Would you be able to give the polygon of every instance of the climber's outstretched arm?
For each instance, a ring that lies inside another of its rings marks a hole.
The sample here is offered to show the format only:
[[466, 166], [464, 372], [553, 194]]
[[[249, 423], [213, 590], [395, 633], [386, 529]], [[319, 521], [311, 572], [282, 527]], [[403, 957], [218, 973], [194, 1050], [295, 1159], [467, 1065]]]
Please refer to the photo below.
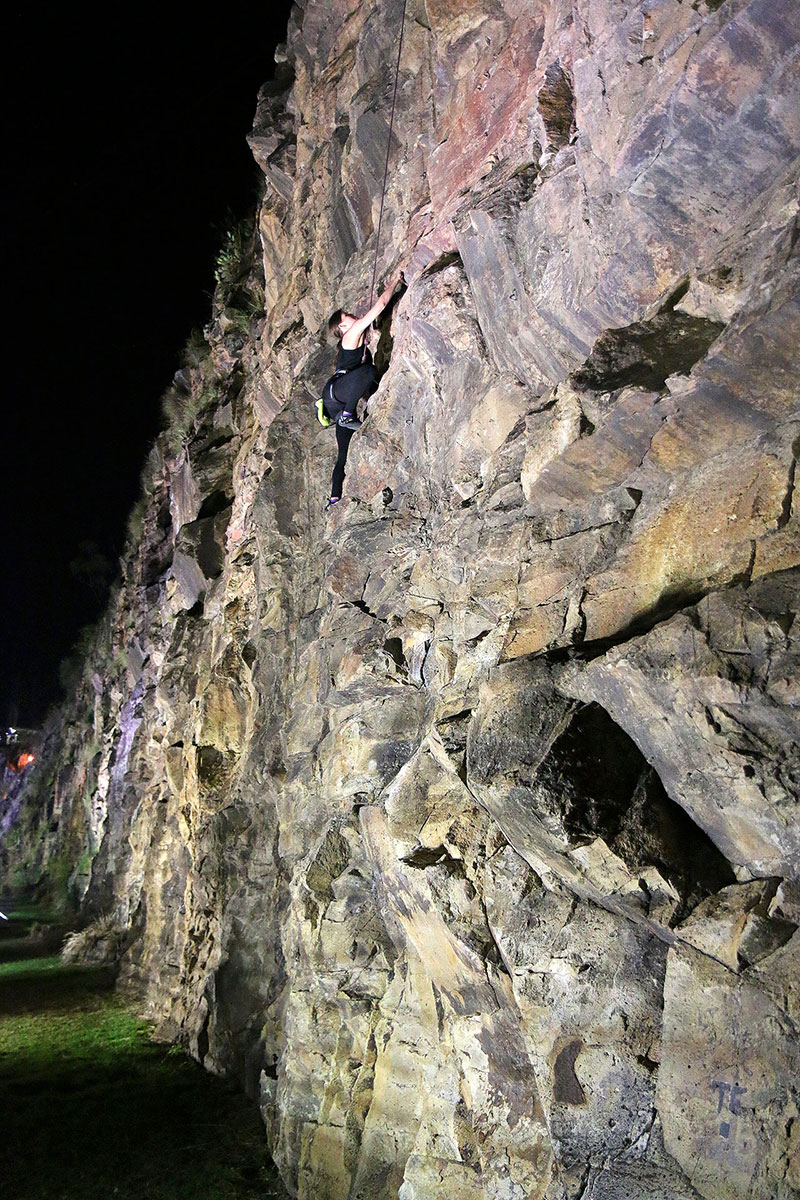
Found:
[[342, 348], [347, 349], [356, 349], [359, 345], [364, 333], [383, 311], [389, 302], [397, 286], [404, 281], [403, 272], [400, 270], [380, 295], [374, 305], [362, 316], [357, 317], [344, 333], [342, 339]]

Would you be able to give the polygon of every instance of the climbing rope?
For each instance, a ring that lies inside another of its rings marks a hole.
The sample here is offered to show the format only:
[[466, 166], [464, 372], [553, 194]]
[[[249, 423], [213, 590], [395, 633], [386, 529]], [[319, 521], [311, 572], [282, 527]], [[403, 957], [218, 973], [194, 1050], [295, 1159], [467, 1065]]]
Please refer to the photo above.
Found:
[[[396, 104], [405, 22], [407, 0], [403, 0], [401, 23], [391, 111], [384, 172], [381, 193], [381, 198], [376, 238], [376, 243], [370, 295], [368, 308], [372, 307], [374, 301], [380, 246], [380, 241], [391, 147], [391, 142]], [[368, 335], [365, 339], [365, 357]]]

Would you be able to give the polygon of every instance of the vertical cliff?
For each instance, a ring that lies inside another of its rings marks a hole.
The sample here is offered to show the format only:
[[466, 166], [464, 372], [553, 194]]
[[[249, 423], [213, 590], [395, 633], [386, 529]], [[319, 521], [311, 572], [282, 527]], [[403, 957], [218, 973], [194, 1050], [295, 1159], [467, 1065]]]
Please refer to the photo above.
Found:
[[798, 199], [798, 24], [768, 0], [631, 3], [408, 0], [380, 269], [405, 265], [409, 286], [382, 329], [383, 380], [351, 449], [343, 504], [324, 515], [334, 438], [314, 421], [313, 403], [332, 368], [325, 323], [332, 308], [362, 306], [369, 293], [401, 4], [309, 0], [296, 8], [276, 80], [261, 92], [250, 146], [266, 178], [255, 257], [232, 255], [205, 339], [173, 386], [173, 424], [153, 449], [123, 574], [73, 700], [51, 723], [21, 811], [1, 851], [18, 879], [68, 875], [86, 920], [111, 913], [124, 938], [123, 977], [140, 988], [149, 1012], [212, 1070], [235, 1072], [261, 1106], [270, 1145], [288, 1185], [300, 1198], [786, 1200], [800, 1194], [798, 622]]

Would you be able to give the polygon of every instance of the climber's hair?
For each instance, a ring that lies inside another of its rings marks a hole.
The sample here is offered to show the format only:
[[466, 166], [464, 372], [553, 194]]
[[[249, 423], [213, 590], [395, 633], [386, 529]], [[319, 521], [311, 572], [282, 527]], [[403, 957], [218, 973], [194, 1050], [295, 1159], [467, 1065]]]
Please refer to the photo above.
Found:
[[338, 328], [344, 314], [344, 310], [340, 308], [333, 313], [329, 319], [328, 324], [329, 333], [338, 335]]

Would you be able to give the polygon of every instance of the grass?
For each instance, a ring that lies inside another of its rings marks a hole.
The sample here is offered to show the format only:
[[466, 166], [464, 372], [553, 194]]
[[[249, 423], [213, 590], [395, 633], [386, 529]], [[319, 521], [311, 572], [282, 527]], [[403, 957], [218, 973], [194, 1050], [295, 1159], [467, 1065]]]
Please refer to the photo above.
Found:
[[0, 1109], [3, 1125], [0, 1147], [0, 1195], [20, 1200], [247, 1200], [286, 1197], [266, 1149], [265, 1133], [257, 1111], [230, 1083], [208, 1075], [178, 1048], [154, 1043], [149, 1025], [135, 1015], [113, 989], [113, 973], [106, 968], [67, 966], [51, 952], [33, 958], [35, 943], [19, 934], [23, 923], [17, 912], [4, 909], [15, 924], [0, 922]]
[[224, 291], [229, 291], [245, 277], [250, 268], [253, 256], [253, 244], [255, 223], [253, 217], [249, 216], [230, 225], [223, 235], [222, 244], [217, 256], [214, 273], [216, 282]]
[[126, 557], [134, 552], [137, 547], [142, 535], [148, 503], [147, 496], [141, 496], [134, 505], [129, 514], [126, 525], [125, 545], [123, 553]]
[[206, 339], [202, 329], [193, 328], [183, 348], [182, 359], [184, 365], [190, 368], [198, 368], [204, 361], [210, 357], [211, 349]]

